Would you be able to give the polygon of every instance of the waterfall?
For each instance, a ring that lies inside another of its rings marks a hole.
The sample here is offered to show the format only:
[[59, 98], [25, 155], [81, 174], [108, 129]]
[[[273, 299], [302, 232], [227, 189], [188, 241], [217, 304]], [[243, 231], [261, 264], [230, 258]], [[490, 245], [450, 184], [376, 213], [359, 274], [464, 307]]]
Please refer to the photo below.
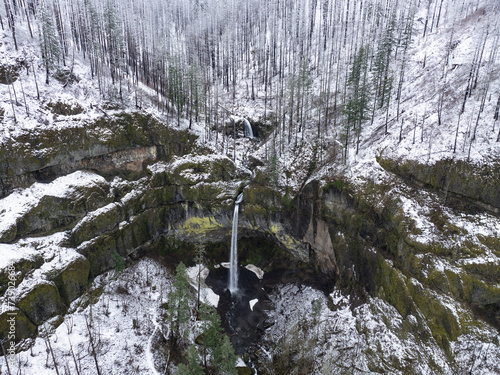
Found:
[[239, 205], [243, 199], [243, 193], [240, 193], [235, 201], [235, 205], [233, 217], [232, 235], [231, 239], [230, 260], [229, 285], [229, 290], [233, 296], [238, 290], [238, 272], [237, 265], [238, 267], [237, 256], [237, 241], [238, 219]]
[[253, 131], [251, 125], [248, 120], [244, 118], [243, 120], [244, 122], [244, 136], [247, 138], [254, 138], [253, 133]]

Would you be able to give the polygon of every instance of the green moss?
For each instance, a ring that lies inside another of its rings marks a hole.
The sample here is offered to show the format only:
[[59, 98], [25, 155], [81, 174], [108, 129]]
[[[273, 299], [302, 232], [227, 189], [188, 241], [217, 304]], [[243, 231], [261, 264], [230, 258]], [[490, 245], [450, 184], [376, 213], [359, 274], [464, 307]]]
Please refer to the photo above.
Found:
[[54, 281], [62, 298], [66, 305], [68, 305], [77, 298], [82, 295], [87, 285], [90, 266], [89, 262], [83, 257], [78, 257], [68, 264], [63, 270], [58, 270], [54, 276], [47, 279]]
[[460, 257], [465, 258], [472, 258], [480, 256], [484, 254], [485, 250], [479, 246], [474, 242], [466, 239], [459, 244], [458, 250]]
[[[15, 281], [16, 286], [22, 282], [25, 275], [35, 269], [39, 268], [43, 265], [44, 261], [42, 255], [38, 254], [27, 258], [20, 259], [14, 262], [13, 266], [18, 274]], [[2, 294], [6, 291], [8, 287], [9, 277], [9, 273], [8, 268], [0, 269], [0, 293]]]
[[448, 278], [445, 273], [434, 268], [431, 268], [427, 274], [427, 284], [434, 290], [438, 290], [445, 294], [449, 294], [452, 289], [449, 282]]
[[[30, 338], [36, 338], [37, 328], [26, 316], [23, 312], [17, 309], [9, 311], [5, 310], [0, 313], [0, 340], [4, 340], [4, 346], [11, 341], [9, 335], [14, 334], [14, 342], [18, 343], [25, 339]], [[14, 316], [15, 320], [15, 332], [12, 331], [10, 321]]]
[[429, 218], [431, 222], [435, 225], [437, 229], [447, 235], [466, 235], [468, 231], [455, 225], [450, 222], [448, 217], [442, 210], [440, 206], [437, 206], [432, 208], [429, 214]]
[[478, 240], [485, 246], [489, 248], [491, 250], [498, 256], [500, 256], [500, 239], [494, 236], [486, 236], [481, 234], [477, 234], [479, 235], [476, 235]]
[[379, 255], [378, 268], [376, 276], [376, 280], [380, 295], [383, 298], [396, 308], [397, 311], [405, 318], [414, 309], [414, 305], [410, 293], [407, 288], [406, 281], [402, 274], [391, 266]]
[[340, 193], [341, 193], [344, 187], [344, 180], [340, 179], [339, 180], [331, 181], [326, 184], [324, 188], [326, 190], [334, 189]]
[[124, 220], [124, 214], [120, 205], [113, 204], [107, 207], [107, 209], [101, 210], [96, 214], [91, 217], [91, 219], [80, 222], [78, 226], [71, 232], [73, 246], [77, 246], [83, 242], [87, 241], [99, 235], [99, 234], [113, 230], [120, 222]]
[[18, 301], [18, 307], [35, 325], [39, 325], [56, 315], [61, 314], [64, 310], [64, 306], [62, 302], [58, 291], [55, 284], [51, 282], [44, 282], [34, 286], [31, 290], [27, 291]]
[[426, 254], [430, 253], [442, 257], [452, 257], [455, 253], [455, 247], [450, 248], [446, 247], [443, 243], [435, 241], [431, 241], [430, 243], [426, 244], [418, 242], [408, 238], [406, 238], [405, 241], [413, 250], [417, 254]]
[[442, 192], [445, 196], [455, 195], [457, 199], [453, 201], [448, 200], [448, 203], [458, 207], [466, 207], [468, 203], [463, 201], [465, 196], [469, 202], [474, 204], [480, 209], [485, 209], [495, 211], [500, 207], [500, 163], [477, 165], [467, 161], [450, 159], [446, 159], [438, 161], [433, 165], [422, 164], [415, 161], [405, 160], [406, 161], [386, 159], [379, 156], [376, 159], [383, 168], [398, 175], [411, 182], [416, 182], [431, 189]]
[[407, 286], [411, 294], [412, 298], [420, 312], [426, 317], [426, 323], [430, 329], [434, 338], [439, 346], [450, 356], [450, 341], [455, 341], [460, 333], [460, 326], [456, 317], [451, 310], [432, 294], [421, 286], [412, 282], [408, 281]]
[[498, 262], [487, 262], [483, 263], [467, 263], [462, 266], [468, 273], [474, 274], [478, 276], [488, 282], [494, 283], [498, 283], [500, 279], [500, 267]]
[[216, 229], [223, 228], [223, 225], [218, 222], [214, 217], [191, 217], [184, 222], [181, 226], [182, 230], [194, 235], [204, 234], [211, 231]]
[[71, 116], [83, 113], [83, 107], [82, 107], [77, 103], [68, 103], [57, 101], [55, 102], [51, 102], [47, 103], [46, 107], [54, 113], [59, 115], [70, 116]]
[[204, 205], [209, 207], [218, 201], [220, 196], [223, 194], [223, 188], [219, 185], [203, 183], [198, 184], [193, 186], [187, 186], [183, 191], [183, 197], [188, 201], [193, 202], [197, 202]]
[[79, 252], [86, 257], [90, 265], [90, 270], [89, 277], [93, 278], [112, 268], [112, 253], [117, 250], [117, 242], [115, 236], [109, 235], [102, 235], [95, 240], [89, 243], [84, 247], [79, 247]]

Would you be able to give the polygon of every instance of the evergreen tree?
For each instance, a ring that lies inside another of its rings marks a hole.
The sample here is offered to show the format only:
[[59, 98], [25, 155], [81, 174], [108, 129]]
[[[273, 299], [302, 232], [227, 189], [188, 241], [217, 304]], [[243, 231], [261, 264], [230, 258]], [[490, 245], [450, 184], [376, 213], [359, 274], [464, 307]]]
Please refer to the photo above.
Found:
[[184, 325], [188, 322], [191, 315], [190, 306], [190, 297], [189, 282], [186, 271], [185, 265], [181, 262], [176, 269], [175, 279], [173, 283], [173, 287], [171, 291], [168, 295], [168, 307], [167, 311], [168, 315], [168, 319], [171, 324], [171, 338], [172, 343], [176, 343], [176, 340], [185, 338], [185, 329]]
[[211, 307], [203, 304], [200, 310], [201, 319], [204, 321], [202, 327], [203, 331], [204, 362], [206, 366], [206, 357], [207, 351], [211, 356], [213, 368], [217, 369], [217, 373], [223, 375], [229, 375], [238, 374], [235, 367], [237, 358], [229, 338], [225, 335], [221, 325], [221, 321], [219, 315], [216, 310]]
[[188, 361], [187, 365], [181, 363], [178, 367], [177, 374], [180, 375], [204, 375], [203, 367], [199, 364], [199, 357], [195, 346], [193, 345], [189, 347], [188, 356]]
[[125, 263], [123, 257], [115, 250], [112, 254], [112, 262], [116, 275], [125, 269]]
[[362, 46], [358, 51], [354, 59], [352, 68], [348, 78], [349, 98], [344, 109], [344, 113], [346, 117], [345, 135], [345, 158], [347, 158], [347, 150], [349, 142], [349, 137], [351, 132], [355, 132], [357, 136], [357, 144], [356, 153], [359, 149], [360, 134], [362, 129], [362, 124], [367, 118], [367, 114], [370, 102], [370, 87], [367, 75], [367, 71], [368, 47]]
[[214, 364], [218, 371], [218, 374], [223, 375], [237, 375], [236, 365], [237, 357], [234, 352], [234, 350], [228, 336], [224, 334], [221, 339], [220, 344], [216, 349], [213, 354]]
[[219, 344], [220, 338], [224, 333], [221, 327], [221, 321], [219, 315], [216, 310], [209, 306], [205, 304], [203, 304], [200, 309], [200, 318], [203, 322], [202, 326], [203, 334], [202, 332], [203, 337], [204, 359], [205, 366], [207, 365], [206, 360], [206, 356], [207, 352], [212, 353], [215, 351]]
[[47, 3], [43, 3], [41, 6], [40, 15], [40, 23], [39, 27], [40, 33], [41, 51], [46, 73], [46, 84], [49, 84], [50, 71], [54, 68], [55, 64], [59, 57], [60, 51], [59, 41], [57, 35], [52, 16], [52, 12]]

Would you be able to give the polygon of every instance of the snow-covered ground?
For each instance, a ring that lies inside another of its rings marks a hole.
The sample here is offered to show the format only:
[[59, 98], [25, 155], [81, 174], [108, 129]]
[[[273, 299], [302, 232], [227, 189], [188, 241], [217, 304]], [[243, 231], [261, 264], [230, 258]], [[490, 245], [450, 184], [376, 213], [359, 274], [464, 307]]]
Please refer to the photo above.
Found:
[[[95, 279], [88, 293], [72, 303], [67, 314], [63, 317], [57, 317], [40, 327], [40, 335], [34, 342], [31, 348], [18, 354], [18, 363], [10, 363], [10, 373], [50, 375], [55, 374], [57, 365], [59, 373], [77, 373], [76, 366], [80, 374], [97, 374], [96, 362], [102, 374], [147, 374], [156, 375], [160, 373], [155, 367], [160, 350], [161, 336], [169, 330], [160, 314], [160, 307], [165, 301], [171, 285], [171, 278], [165, 267], [150, 259], [145, 258], [117, 275], [114, 270]], [[1, 373], [8, 373], [3, 360], [0, 366]], [[55, 358], [55, 362], [47, 347], [49, 341]], [[95, 347], [96, 357], [92, 355], [92, 342]]]
[[[469, 160], [483, 164], [499, 161], [500, 142], [496, 142], [500, 124], [493, 116], [500, 89], [500, 70], [493, 44], [498, 36], [498, 11], [477, 12], [466, 19], [458, 19], [460, 2], [450, 0], [446, 2], [440, 28], [422, 37], [426, 9], [422, 8], [416, 17], [413, 43], [409, 51], [398, 120], [394, 98], [388, 112], [388, 133], [385, 133], [386, 112], [377, 112], [372, 125], [369, 120], [363, 125], [359, 153], [352, 142], [349, 146], [347, 161], [342, 164], [342, 116], [338, 116], [337, 128], [330, 124], [319, 144], [317, 169], [309, 176], [307, 172], [317, 147], [315, 113], [311, 113], [297, 142], [280, 144], [281, 135], [276, 131], [266, 140], [238, 138], [235, 142], [210, 128], [202, 121], [193, 123], [190, 131], [199, 136], [198, 144], [217, 154], [180, 157], [167, 164], [158, 163], [150, 167], [152, 173], [175, 169], [178, 164], [190, 160], [199, 162], [215, 158], [235, 158], [237, 166], [244, 168], [250, 155], [263, 160], [267, 169], [276, 168], [276, 189], [297, 192], [307, 178], [325, 179], [342, 174], [360, 186], [368, 181], [399, 183], [374, 160], [377, 155], [430, 163], [447, 158]], [[446, 373], [467, 369], [470, 373], [491, 374], [499, 373], [500, 354], [498, 332], [483, 326], [451, 343], [451, 350], [455, 355], [456, 367], [451, 366], [441, 349], [433, 343], [422, 342], [410, 328], [418, 321], [410, 316], [404, 321], [393, 307], [376, 297], [357, 307], [351, 307], [348, 297], [336, 290], [330, 297], [335, 308], [329, 310], [326, 296], [315, 290], [286, 285], [274, 296], [276, 324], [267, 332], [267, 338], [277, 343], [287, 335], [309, 345], [310, 352], [297, 354], [311, 357], [314, 373], [332, 374], [346, 372], [348, 367], [359, 373], [380, 370], [390, 372], [405, 366], [418, 373], [435, 373], [437, 368]], [[144, 259], [117, 276], [111, 272], [94, 280], [95, 300], [86, 294], [73, 303], [62, 324], [47, 322], [47, 332], [60, 373], [72, 372], [77, 365], [83, 374], [94, 374], [96, 365], [89, 346], [89, 330], [86, 324], [92, 314], [91, 332], [98, 345], [97, 364], [105, 374], [159, 374], [153, 365], [162, 361], [156, 356], [161, 336], [167, 330], [158, 309], [169, 290], [170, 278], [163, 267], [149, 259]], [[0, 63], [10, 63], [20, 56], [38, 69], [36, 82], [32, 70], [22, 69], [19, 80], [9, 87], [2, 85], [0, 92], [0, 106], [5, 112], [0, 128], [0, 145], [39, 130], [84, 126], [86, 122], [115, 113], [103, 100], [96, 80], [92, 79], [88, 61], [77, 50], [72, 71], [80, 81], [66, 85], [52, 78], [50, 85], [46, 85], [37, 37], [30, 39], [26, 22], [17, 22], [16, 30], [20, 48], [14, 51], [9, 30], [0, 31]], [[418, 233], [410, 235], [417, 243], [428, 244], [436, 241], [457, 248], [467, 240], [482, 248], [481, 254], [452, 260], [433, 256], [431, 267], [440, 271], [447, 269], [459, 273], [462, 265], [488, 263], [499, 266], [499, 257], [480, 243], [478, 235], [500, 238], [500, 222], [498, 217], [487, 214], [467, 215], [441, 207], [448, 221], [464, 232], [458, 236], [439, 232], [430, 219], [430, 203], [438, 200], [432, 193], [410, 191], [400, 185], [389, 193], [400, 201], [406, 216], [415, 222]], [[80, 187], [95, 184], [108, 184], [102, 177], [86, 172], [76, 172], [47, 184], [35, 184], [28, 188], [16, 191], [0, 200], [0, 235], [7, 231], [44, 196], [68, 197]], [[20, 260], [41, 256], [46, 264], [28, 277], [19, 288], [28, 287], [52, 267], [58, 267], [80, 255], [74, 250], [61, 247], [67, 234], [57, 233], [50, 236], [22, 239], [14, 243], [0, 244], [0, 269]], [[265, 92], [257, 85], [255, 102], [245, 94], [251, 81], [248, 77], [238, 81], [236, 100], [231, 93], [220, 90], [219, 101], [239, 118], [259, 119], [276, 104], [272, 96], [264, 109]], [[31, 349], [20, 353], [18, 366], [23, 374], [54, 374], [55, 367], [44, 338], [38, 337]], [[463, 114], [460, 110], [473, 57], [488, 24], [491, 36], [485, 45], [484, 54], [492, 64], [481, 66], [480, 84], [468, 99]], [[155, 91], [140, 82], [133, 90], [127, 90], [120, 111], [130, 111], [135, 105], [135, 98], [140, 92], [142, 109], [168, 123], [174, 122], [154, 105]], [[55, 115], [47, 106], [56, 102], [82, 107], [82, 113], [71, 116]], [[442, 89], [447, 94], [442, 124], [438, 127], [438, 103]], [[203, 285], [202, 298], [213, 305], [217, 303], [217, 296]], [[315, 317], [310, 314], [314, 300], [321, 301], [321, 309]], [[447, 64], [443, 64], [450, 40], [456, 42]], [[489, 84], [483, 111], [479, 112], [482, 90]], [[182, 174], [195, 182], [203, 177], [187, 170]], [[179, 129], [189, 129], [188, 119], [181, 119]], [[481, 9], [492, 1], [478, 0], [476, 8]], [[198, 270], [189, 269], [194, 286]], [[102, 211], [95, 211], [81, 221], [90, 220]], [[446, 301], [456, 311], [463, 313], [459, 305]], [[139, 191], [134, 190], [121, 200], [129, 199]], [[0, 371], [6, 374], [5, 364], [0, 361]], [[279, 348], [267, 347], [271, 356]], [[274, 152], [276, 139], [281, 152]], [[476, 139], [471, 138], [477, 123]], [[270, 164], [275, 155], [275, 165]]]
[[[365, 303], [358, 306], [342, 292], [336, 289], [327, 297], [321, 292], [309, 287], [298, 287], [294, 285], [284, 285], [271, 298], [276, 307], [274, 312], [275, 324], [266, 333], [265, 340], [271, 343], [266, 347], [268, 355], [267, 361], [269, 368], [277, 368], [279, 361], [289, 361], [296, 364], [294, 373], [333, 374], [389, 373], [394, 374], [415, 373], [419, 374], [460, 373], [495, 374], [500, 371], [500, 349], [498, 332], [486, 326], [475, 331], [473, 335], [461, 335], [451, 348], [455, 358], [455, 362], [450, 363], [446, 355], [432, 339], [422, 339], [417, 327], [417, 319], [411, 314], [404, 320], [393, 306], [378, 298], [371, 298]], [[451, 302], [452, 308], [462, 313], [461, 305]], [[488, 338], [487, 342], [480, 341], [477, 336], [480, 332]]]

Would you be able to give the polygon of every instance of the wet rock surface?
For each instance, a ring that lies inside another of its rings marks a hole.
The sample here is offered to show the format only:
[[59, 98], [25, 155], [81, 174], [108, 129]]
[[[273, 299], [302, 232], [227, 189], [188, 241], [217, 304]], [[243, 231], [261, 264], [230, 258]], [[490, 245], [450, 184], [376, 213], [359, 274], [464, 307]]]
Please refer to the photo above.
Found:
[[[227, 287], [228, 282], [229, 270], [224, 268], [219, 268], [211, 271], [206, 280], [207, 285], [220, 297], [219, 303], [217, 309], [222, 318], [222, 323], [223, 327], [229, 336], [237, 354], [251, 354], [255, 349], [259, 342], [266, 328], [273, 324], [267, 313], [273, 307], [268, 297], [262, 281], [258, 279], [254, 273], [244, 268], [239, 268], [239, 278], [238, 282], [239, 290], [237, 294], [232, 296]], [[250, 309], [250, 301], [258, 298], [258, 302]]]
[[322, 291], [326, 295], [332, 291], [333, 284], [325, 282], [324, 278], [309, 269], [293, 269], [287, 268], [275, 269], [264, 275], [263, 279], [259, 279], [255, 273], [244, 268], [240, 267], [238, 284], [239, 290], [237, 295], [232, 296], [228, 289], [229, 270], [221, 267], [211, 270], [206, 280], [207, 284], [220, 298], [217, 310], [222, 318], [222, 326], [230, 338], [236, 353], [243, 357], [250, 358], [250, 362], [257, 359], [256, 354], [259, 350], [265, 330], [275, 324], [270, 312], [276, 309], [269, 296], [283, 285], [288, 284], [296, 284], [301, 288], [306, 285]]

